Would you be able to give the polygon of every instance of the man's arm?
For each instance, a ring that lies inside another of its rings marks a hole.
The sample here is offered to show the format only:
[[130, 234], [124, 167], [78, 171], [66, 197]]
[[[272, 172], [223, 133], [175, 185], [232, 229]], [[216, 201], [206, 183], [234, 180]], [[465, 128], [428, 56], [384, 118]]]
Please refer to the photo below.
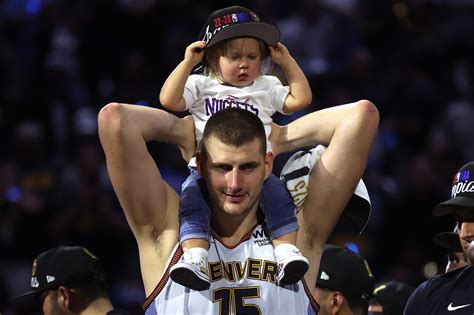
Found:
[[[310, 145], [321, 143], [329, 143], [328, 147], [311, 172], [308, 185], [308, 195], [302, 206], [302, 210], [297, 214], [300, 227], [297, 238], [299, 248], [310, 261], [310, 268], [304, 277], [310, 288], [314, 288], [316, 281], [322, 249], [337, 222], [339, 217], [353, 193], [355, 188], [365, 169], [370, 149], [375, 139], [379, 121], [379, 115], [377, 109], [371, 102], [363, 100], [355, 103], [324, 109], [302, 117], [287, 126], [292, 129], [292, 124], [299, 123], [303, 126], [308, 126], [307, 130], [298, 130]], [[312, 131], [308, 122], [312, 122], [313, 126], [317, 126], [317, 132]], [[312, 132], [313, 137], [306, 137]], [[301, 124], [301, 120], [309, 120]], [[298, 133], [292, 131], [293, 136]]]
[[179, 223], [178, 218], [179, 197], [163, 179], [155, 163], [146, 146], [146, 142], [153, 140], [162, 141], [177, 144], [182, 144], [185, 137], [190, 138], [189, 129], [194, 135], [194, 128], [191, 120], [182, 120], [173, 115], [161, 110], [133, 105], [111, 103], [101, 109], [98, 117], [99, 137], [105, 153], [109, 175], [130, 227], [137, 241], [139, 252], [142, 276], [146, 294], [149, 295], [157, 284], [162, 275], [167, 260], [178, 240]]

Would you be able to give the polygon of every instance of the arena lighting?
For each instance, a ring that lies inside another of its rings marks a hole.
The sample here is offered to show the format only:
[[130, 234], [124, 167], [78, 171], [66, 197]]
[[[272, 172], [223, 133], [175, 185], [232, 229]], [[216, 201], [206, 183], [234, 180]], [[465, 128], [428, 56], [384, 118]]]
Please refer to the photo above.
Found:
[[423, 275], [426, 279], [430, 279], [431, 278], [439, 273], [439, 269], [437, 263], [433, 261], [428, 261], [423, 268]]
[[360, 254], [360, 252], [359, 248], [355, 243], [351, 242], [348, 242], [344, 244], [344, 247], [358, 254]]

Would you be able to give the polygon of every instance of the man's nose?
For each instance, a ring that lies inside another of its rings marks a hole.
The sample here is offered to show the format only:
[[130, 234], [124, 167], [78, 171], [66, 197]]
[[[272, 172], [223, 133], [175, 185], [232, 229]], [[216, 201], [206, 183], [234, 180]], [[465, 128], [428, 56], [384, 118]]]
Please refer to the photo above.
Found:
[[241, 186], [241, 177], [240, 170], [238, 169], [233, 169], [229, 174], [228, 184], [231, 189], [236, 190], [240, 188]]

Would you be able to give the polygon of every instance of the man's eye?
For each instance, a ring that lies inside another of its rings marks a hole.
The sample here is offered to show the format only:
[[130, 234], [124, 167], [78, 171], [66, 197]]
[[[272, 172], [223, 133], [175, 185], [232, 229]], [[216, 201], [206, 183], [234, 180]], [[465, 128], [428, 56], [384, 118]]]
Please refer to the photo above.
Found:
[[255, 166], [253, 165], [243, 165], [242, 167], [241, 165], [241, 170], [251, 170], [255, 168]]

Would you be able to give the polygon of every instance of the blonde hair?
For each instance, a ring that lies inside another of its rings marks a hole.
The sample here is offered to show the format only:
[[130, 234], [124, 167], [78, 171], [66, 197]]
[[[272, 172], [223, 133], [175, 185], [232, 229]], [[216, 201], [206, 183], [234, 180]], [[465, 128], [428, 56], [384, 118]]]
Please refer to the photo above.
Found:
[[[222, 77], [217, 67], [220, 56], [230, 56], [230, 40], [234, 39], [236, 38], [231, 38], [218, 43], [211, 47], [207, 49], [204, 57], [203, 64], [203, 74], [219, 81], [223, 83]], [[262, 40], [255, 38], [259, 42], [260, 59], [262, 62], [260, 69], [260, 74], [266, 74], [270, 72], [272, 68], [272, 63], [269, 50], [265, 42]]]

